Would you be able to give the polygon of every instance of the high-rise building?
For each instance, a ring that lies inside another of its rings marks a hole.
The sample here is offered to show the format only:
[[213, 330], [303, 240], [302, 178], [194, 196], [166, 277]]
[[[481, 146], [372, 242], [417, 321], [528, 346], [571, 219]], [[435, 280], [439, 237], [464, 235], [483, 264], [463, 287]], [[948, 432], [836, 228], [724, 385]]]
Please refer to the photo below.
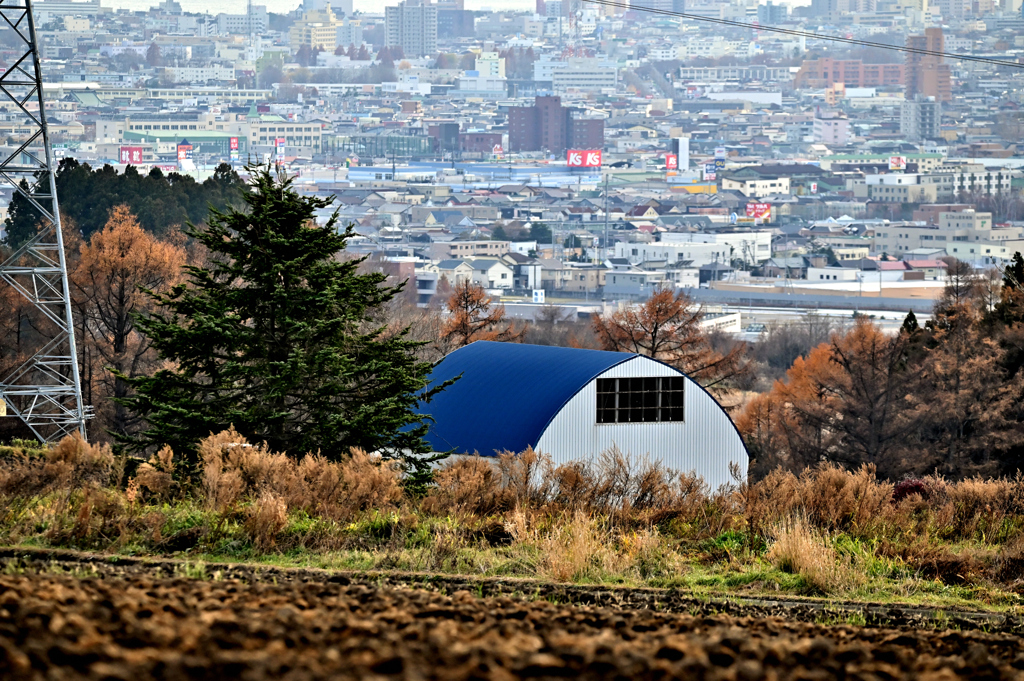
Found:
[[289, 30], [289, 43], [292, 50], [297, 50], [303, 45], [313, 48], [319, 48], [332, 51], [337, 45], [338, 30], [345, 22], [337, 18], [328, 2], [323, 9], [305, 11], [302, 18], [294, 22]]
[[431, 56], [437, 52], [438, 10], [436, 6], [420, 0], [406, 0], [397, 6], [389, 6], [385, 8], [385, 46], [390, 47], [399, 46], [407, 57]]
[[900, 132], [909, 141], [915, 142], [938, 139], [940, 134], [941, 104], [932, 97], [924, 97], [919, 95], [912, 100], [906, 100], [902, 103], [900, 111]]
[[772, 26], [784, 23], [788, 20], [789, 8], [785, 5], [776, 5], [770, 0], [766, 4], [762, 5], [759, 4], [757, 8], [758, 20], [760, 24]]
[[473, 37], [475, 33], [475, 18], [473, 10], [438, 8], [437, 17], [437, 37], [444, 38]]
[[972, 14], [972, 10], [975, 3], [970, 0], [933, 0], [929, 4], [934, 4], [938, 9], [944, 22], [952, 22], [958, 20], [962, 20]]
[[330, 8], [335, 14], [349, 16], [353, 15], [353, 0], [303, 0], [301, 4], [301, 8], [303, 12], [310, 12]]
[[509, 151], [544, 151], [558, 155], [569, 149], [601, 149], [604, 145], [604, 119], [581, 118], [581, 109], [561, 106], [561, 98], [556, 96], [537, 96], [533, 107], [510, 107], [509, 112]]
[[944, 41], [942, 28], [926, 28], [924, 36], [907, 36], [906, 47], [926, 51], [933, 54], [907, 52], [905, 62], [905, 98], [911, 101], [919, 95], [925, 97], [932, 97], [938, 102], [952, 102], [952, 81], [950, 68], [938, 54], [944, 52]]
[[811, 0], [811, 16], [825, 22], [834, 23], [838, 21], [841, 14], [841, 10], [839, 4], [839, 0]]

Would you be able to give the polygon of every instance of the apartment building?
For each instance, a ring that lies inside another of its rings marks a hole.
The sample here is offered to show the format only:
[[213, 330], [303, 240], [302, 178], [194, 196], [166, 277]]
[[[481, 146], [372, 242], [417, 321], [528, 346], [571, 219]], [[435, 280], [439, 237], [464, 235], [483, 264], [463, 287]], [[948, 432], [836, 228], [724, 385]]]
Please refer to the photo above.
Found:
[[302, 17], [293, 24], [289, 30], [289, 45], [292, 51], [296, 51], [303, 46], [331, 51], [336, 48], [339, 29], [343, 27], [345, 22], [337, 18], [329, 5], [323, 8], [305, 12]]
[[511, 151], [538, 151], [545, 150], [559, 155], [569, 149], [601, 149], [604, 145], [604, 120], [598, 119], [580, 118], [578, 109], [562, 106], [560, 96], [538, 96], [533, 107], [511, 107], [508, 114], [509, 128], [509, 146]]
[[320, 152], [323, 148], [323, 129], [321, 123], [311, 122], [296, 122], [277, 117], [279, 120], [272, 120], [273, 117], [263, 117], [259, 119], [250, 119], [244, 127], [239, 129], [242, 134], [247, 134], [251, 146], [260, 145], [274, 145], [278, 138], [284, 138], [286, 148], [289, 154], [294, 153], [301, 155]]
[[865, 64], [859, 60], [838, 60], [830, 58], [819, 58], [812, 60], [805, 60], [794, 79], [794, 88], [827, 88], [836, 83], [843, 83], [848, 88], [900, 85], [904, 83], [904, 64]]
[[552, 70], [552, 89], [557, 92], [576, 91], [585, 91], [598, 92], [602, 90], [614, 90], [618, 84], [618, 68], [614, 65], [603, 63], [596, 59], [584, 59], [570, 58], [564, 65]]
[[936, 102], [952, 102], [952, 85], [951, 68], [940, 55], [944, 50], [944, 41], [942, 27], [926, 28], [924, 36], [907, 36], [906, 46], [916, 51], [906, 53], [905, 86], [905, 94], [908, 100], [912, 100], [918, 96], [933, 98]]
[[664, 262], [668, 265], [688, 264], [694, 267], [717, 262], [730, 263], [734, 251], [733, 247], [725, 243], [708, 243], [690, 242], [668, 243], [663, 242], [647, 243], [626, 243], [620, 242], [615, 245], [615, 257], [627, 260], [634, 265], [646, 262]]
[[151, 88], [146, 91], [147, 95], [154, 99], [161, 99], [178, 102], [193, 99], [202, 104], [211, 104], [224, 103], [238, 105], [250, 105], [265, 102], [274, 97], [274, 91], [267, 89], [236, 89], [230, 88], [178, 87], [176, 88]]
[[729, 81], [745, 82], [750, 81], [775, 82], [787, 82], [793, 79], [788, 67], [782, 67], [759, 65], [733, 65], [731, 66], [680, 66], [679, 71], [679, 79], [686, 81], [716, 82]]
[[[216, 116], [209, 114], [176, 114], [158, 113], [156, 114], [138, 114], [123, 118], [105, 118], [96, 120], [95, 142], [100, 144], [107, 143], [116, 143], [123, 140], [125, 133], [129, 132], [155, 136], [163, 135], [168, 139], [184, 136], [190, 133], [218, 130]], [[225, 129], [225, 123], [220, 121], [221, 130]]]
[[510, 241], [499, 241], [489, 240], [487, 241], [467, 241], [435, 242], [430, 245], [430, 255], [433, 260], [444, 260], [478, 258], [496, 258], [510, 251]]
[[930, 98], [919, 96], [912, 100], [904, 101], [900, 108], [900, 133], [909, 141], [918, 142], [931, 139], [938, 139], [940, 134], [941, 105], [934, 97]]
[[762, 198], [778, 194], [790, 194], [790, 178], [781, 176], [777, 177], [743, 178], [723, 176], [722, 181], [722, 191], [737, 191], [749, 198]]
[[722, 245], [731, 249], [732, 258], [740, 259], [752, 264], [756, 264], [771, 257], [771, 242], [772, 232], [767, 230], [729, 232], [721, 231], [713, 233], [689, 232], [666, 232], [661, 235], [661, 244], [667, 244], [700, 243]]
[[236, 77], [235, 69], [229, 66], [211, 65], [200, 67], [168, 67], [163, 69], [165, 78], [172, 83], [205, 83], [211, 81], [234, 81]]
[[433, 56], [437, 51], [438, 7], [419, 0], [406, 0], [398, 5], [385, 7], [385, 42], [388, 47], [399, 46], [407, 57]]
[[[990, 256], [997, 255], [1005, 249], [1011, 252], [1024, 249], [1024, 228], [1018, 227], [995, 228], [993, 224], [991, 213], [969, 210], [958, 212], [944, 212], [939, 214], [939, 226], [931, 226], [913, 223], [892, 223], [876, 228], [872, 243], [872, 250], [876, 253], [885, 253], [897, 255], [919, 248], [936, 248], [947, 249], [956, 245], [956, 255]], [[977, 252], [970, 252], [972, 248]]]
[[236, 34], [246, 35], [253, 34], [260, 35], [267, 31], [269, 24], [269, 17], [266, 5], [252, 5], [250, 11], [245, 14], [231, 14], [223, 13], [216, 15], [218, 32], [223, 35]]

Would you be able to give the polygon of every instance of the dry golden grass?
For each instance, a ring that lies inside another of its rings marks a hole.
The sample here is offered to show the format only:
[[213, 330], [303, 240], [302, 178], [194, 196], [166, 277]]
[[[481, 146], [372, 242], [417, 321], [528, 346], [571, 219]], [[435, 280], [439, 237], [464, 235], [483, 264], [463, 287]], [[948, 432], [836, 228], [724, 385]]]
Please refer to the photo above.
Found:
[[622, 566], [621, 557], [611, 550], [610, 535], [606, 529], [602, 528], [598, 519], [582, 511], [578, 511], [538, 535], [535, 540], [541, 555], [539, 571], [542, 576], [559, 582], [592, 581], [599, 579], [605, 573], [617, 572]]
[[251, 507], [245, 525], [247, 530], [253, 541], [255, 547], [262, 552], [267, 552], [275, 548], [277, 536], [287, 523], [287, 506], [282, 498], [270, 491], [264, 491], [255, 501]]
[[773, 532], [774, 540], [767, 553], [767, 560], [782, 571], [800, 575], [813, 590], [826, 594], [836, 594], [852, 590], [862, 583], [863, 579], [850, 560], [842, 558], [832, 546], [827, 535], [813, 528], [804, 516], [794, 516], [775, 525]]
[[166, 446], [137, 468], [135, 478], [123, 479], [124, 462], [105, 449], [71, 437], [44, 452], [6, 454], [0, 463], [0, 526], [8, 543], [33, 537], [50, 545], [98, 548], [135, 545], [169, 553], [204, 542], [205, 551], [224, 544], [225, 533], [240, 532], [229, 544], [265, 552], [295, 549], [381, 551], [385, 568], [405, 550], [417, 555], [415, 569], [476, 570], [465, 556], [496, 548], [523, 568], [560, 581], [595, 580], [605, 574], [673, 577], [683, 553], [698, 561], [758, 561], [763, 556], [777, 567], [801, 575], [812, 590], [840, 594], [859, 585], [858, 568], [846, 554], [869, 556], [948, 583], [974, 584], [989, 579], [1019, 586], [1024, 563], [1024, 478], [951, 481], [936, 477], [902, 483], [899, 495], [868, 466], [851, 472], [829, 464], [796, 475], [778, 470], [760, 481], [712, 490], [698, 475], [668, 470], [658, 462], [612, 449], [594, 458], [555, 465], [549, 456], [530, 450], [494, 458], [458, 457], [438, 468], [434, 485], [423, 498], [404, 495], [400, 468], [370, 453], [354, 450], [343, 461], [329, 461], [315, 453], [296, 458], [249, 442], [233, 429], [209, 436], [200, 443], [201, 468], [191, 480], [182, 478], [173, 452]]

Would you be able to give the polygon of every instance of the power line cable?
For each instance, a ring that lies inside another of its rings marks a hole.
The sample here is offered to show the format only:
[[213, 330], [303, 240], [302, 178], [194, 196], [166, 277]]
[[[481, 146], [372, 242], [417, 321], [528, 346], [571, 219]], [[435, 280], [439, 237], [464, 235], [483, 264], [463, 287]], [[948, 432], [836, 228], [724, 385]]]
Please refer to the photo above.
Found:
[[822, 34], [807, 31], [715, 18], [641, 6], [610, 0], [580, 0], [586, 3], [658, 14], [701, 22], [712, 23], [739, 28], [773, 32], [798, 37], [817, 39], [859, 46], [886, 49], [909, 53], [984, 63], [1015, 68], [1024, 68], [1024, 64], [1020, 63], [970, 55], [957, 54], [907, 46], [892, 45], [870, 41]]

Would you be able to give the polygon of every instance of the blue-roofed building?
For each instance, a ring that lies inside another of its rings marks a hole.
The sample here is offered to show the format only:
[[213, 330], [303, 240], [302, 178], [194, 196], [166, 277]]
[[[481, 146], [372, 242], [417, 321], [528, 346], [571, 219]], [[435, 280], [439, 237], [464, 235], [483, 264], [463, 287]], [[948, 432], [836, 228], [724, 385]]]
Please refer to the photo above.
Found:
[[451, 353], [434, 367], [431, 378], [434, 384], [461, 377], [419, 410], [432, 417], [427, 439], [434, 451], [493, 456], [504, 451], [520, 452], [530, 447], [551, 456], [556, 464], [593, 457], [614, 445], [626, 453], [649, 456], [680, 472], [695, 471], [714, 487], [731, 481], [730, 464], [736, 464], [745, 475], [748, 462], [747, 449], [728, 415], [709, 393], [679, 370], [643, 355], [546, 346], [478, 341]]

